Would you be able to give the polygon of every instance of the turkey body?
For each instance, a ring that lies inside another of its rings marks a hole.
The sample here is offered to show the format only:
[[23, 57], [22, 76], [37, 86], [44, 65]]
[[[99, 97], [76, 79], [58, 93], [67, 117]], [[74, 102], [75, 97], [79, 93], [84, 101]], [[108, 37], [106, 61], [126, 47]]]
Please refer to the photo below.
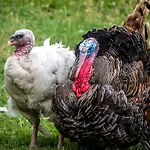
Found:
[[[66, 79], [72, 65], [73, 65], [74, 59], [75, 58], [73, 53], [68, 51], [60, 45], [58, 44], [59, 45], [54, 45], [47, 47], [46, 46], [36, 47], [33, 48], [29, 55], [21, 57], [18, 58], [18, 57], [14, 55], [8, 58], [4, 68], [5, 72], [4, 76], [5, 78], [5, 88], [7, 92], [11, 95], [11, 100], [13, 101], [13, 105], [22, 110], [27, 109], [32, 110], [38, 114], [41, 113], [47, 116], [51, 114], [50, 107], [51, 109], [51, 100], [54, 89], [55, 86], [59, 83], [60, 83], [65, 79]], [[66, 55], [67, 52], [67, 57]]]
[[[85, 149], [93, 150], [110, 148], [115, 149], [119, 148], [120, 150], [128, 148], [141, 142], [147, 150], [150, 150], [150, 127], [145, 115], [145, 111], [147, 111], [147, 103], [149, 103], [149, 68], [146, 66], [149, 65], [149, 58], [146, 53], [147, 46], [141, 35], [136, 30], [129, 31], [126, 26], [120, 27], [116, 26], [107, 30], [106, 29], [90, 31], [82, 37], [85, 39], [77, 45], [76, 50], [78, 61], [73, 68], [69, 79], [58, 85], [55, 91], [52, 103], [52, 109], [54, 113], [54, 122], [56, 127], [64, 137], [67, 137], [75, 141], [84, 146]], [[84, 88], [86, 85], [86, 91]]]
[[16, 48], [13, 55], [9, 57], [5, 64], [4, 69], [4, 86], [6, 90], [10, 97], [8, 103], [9, 104], [8, 113], [12, 114], [13, 110], [18, 111], [33, 124], [32, 138], [31, 139], [30, 147], [37, 147], [38, 145], [36, 141], [38, 132], [38, 128], [40, 123], [40, 116], [49, 117], [52, 122], [53, 115], [51, 107], [53, 91], [56, 86], [67, 78], [71, 68], [74, 64], [75, 58], [74, 52], [70, 51], [69, 48], [65, 48], [62, 43], [58, 43], [50, 45], [49, 42], [50, 39], [45, 40], [43, 46], [39, 46], [33, 47], [34, 41], [34, 36], [31, 31], [26, 29], [22, 29], [15, 32], [15, 33], [11, 38], [10, 45], [15, 45]]
[[[74, 141], [78, 142], [80, 144], [85, 148], [90, 150], [102, 149], [106, 149], [107, 147], [123, 149], [135, 145], [140, 142], [143, 144], [145, 141], [148, 142], [149, 133], [149, 127], [146, 120], [144, 119], [144, 115], [143, 111], [142, 106], [136, 104], [128, 103], [125, 95], [123, 91], [115, 92], [111, 86], [107, 85], [100, 87], [99, 85], [95, 85], [91, 86], [90, 91], [85, 93], [78, 99], [73, 99], [74, 93], [70, 93], [72, 92], [67, 88], [72, 86], [69, 81], [63, 84], [56, 89], [59, 90], [63, 87], [66, 90], [60, 90], [64, 93], [58, 92], [54, 95], [59, 97], [59, 105], [55, 101], [54, 108], [56, 104], [58, 109], [53, 111], [58, 114], [55, 119], [55, 126], [63, 136], [69, 138]], [[60, 96], [61, 94], [66, 101], [62, 101], [62, 97]], [[148, 137], [145, 138], [145, 135], [148, 135]], [[122, 100], [120, 103], [120, 99]], [[63, 107], [59, 106], [62, 105]], [[59, 110], [59, 112], [56, 111]]]
[[[113, 86], [110, 85], [113, 81], [117, 75], [117, 70], [115, 74], [111, 73], [115, 71], [114, 67], [115, 61], [108, 61], [110, 59], [106, 59], [106, 56], [100, 58], [103, 63], [101, 67], [105, 68], [103, 73], [107, 73], [107, 78], [101, 76], [100, 80], [100, 84], [92, 84], [92, 80], [90, 89], [81, 95], [78, 99], [72, 89], [73, 80], [68, 80], [60, 84], [56, 89], [54, 96], [53, 104], [54, 118], [55, 126], [64, 137], [68, 137], [72, 140], [76, 141], [87, 149], [91, 150], [102, 149], [106, 149], [107, 147], [123, 149], [135, 145], [140, 142], [145, 145], [143, 141], [149, 142], [148, 137], [150, 136], [148, 123], [144, 116], [145, 115], [142, 103], [129, 103], [124, 91], [120, 90], [114, 90]], [[147, 135], [147, 138], [144, 136]]]

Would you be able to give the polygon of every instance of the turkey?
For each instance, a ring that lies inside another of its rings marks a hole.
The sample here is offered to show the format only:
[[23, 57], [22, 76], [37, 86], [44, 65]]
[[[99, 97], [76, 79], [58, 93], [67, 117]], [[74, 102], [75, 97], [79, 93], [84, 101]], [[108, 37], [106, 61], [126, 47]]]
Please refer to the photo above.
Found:
[[56, 127], [63, 136], [79, 143], [86, 149], [91, 150], [95, 150], [99, 149], [104, 150], [107, 148], [112, 149], [118, 149], [123, 150], [140, 143], [148, 150], [150, 149], [150, 128], [148, 120], [146, 118], [145, 114], [148, 115], [150, 79], [149, 78], [150, 68], [148, 51], [149, 47], [147, 40], [150, 28], [148, 24], [144, 25], [145, 19], [148, 14], [150, 7], [150, 2], [148, 1], [141, 0], [131, 15], [130, 14], [122, 27], [116, 26], [109, 29], [104, 28], [98, 30], [94, 29], [83, 36], [84, 40], [77, 44], [75, 53], [77, 57], [77, 62], [72, 69], [69, 79], [67, 79], [56, 87], [52, 103], [52, 109], [54, 113], [54, 123]]
[[[53, 114], [51, 108], [52, 96], [55, 88], [57, 84], [61, 83], [65, 79], [67, 78], [71, 68], [74, 64], [75, 58], [74, 52], [69, 50], [69, 47], [65, 48], [62, 43], [58, 43], [50, 45], [49, 43], [50, 39], [45, 40], [43, 46], [38, 46], [34, 47], [35, 42], [35, 38], [33, 32], [28, 29], [22, 29], [18, 30], [12, 35], [8, 44], [10, 46], [14, 45], [15, 47], [14, 53], [8, 59], [5, 64], [4, 69], [4, 87], [10, 96], [8, 103], [9, 105], [8, 112], [10, 113], [14, 110], [18, 111], [33, 124], [33, 127], [31, 140], [30, 147], [34, 147], [38, 146], [37, 141], [38, 129], [40, 122], [40, 116], [50, 117], [52, 119]], [[61, 141], [58, 146], [60, 147]]]

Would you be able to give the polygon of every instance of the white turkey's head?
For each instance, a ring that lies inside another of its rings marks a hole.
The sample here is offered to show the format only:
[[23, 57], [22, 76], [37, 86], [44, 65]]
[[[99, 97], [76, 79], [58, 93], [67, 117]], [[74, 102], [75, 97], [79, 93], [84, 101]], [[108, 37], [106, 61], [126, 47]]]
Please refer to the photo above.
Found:
[[14, 55], [20, 56], [28, 54], [31, 51], [35, 44], [35, 39], [34, 35], [32, 31], [28, 29], [20, 29], [22, 30], [17, 30], [10, 38], [9, 43], [8, 41], [8, 46], [10, 46], [14, 45], [16, 48], [14, 52]]

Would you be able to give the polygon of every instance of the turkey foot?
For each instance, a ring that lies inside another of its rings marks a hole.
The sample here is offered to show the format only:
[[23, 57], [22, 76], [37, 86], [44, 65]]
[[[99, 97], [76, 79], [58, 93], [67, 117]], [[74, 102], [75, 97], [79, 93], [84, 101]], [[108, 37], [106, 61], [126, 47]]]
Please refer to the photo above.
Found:
[[30, 144], [29, 148], [30, 146], [29, 150], [36, 149], [40, 148], [41, 146], [37, 143], [30, 143]]

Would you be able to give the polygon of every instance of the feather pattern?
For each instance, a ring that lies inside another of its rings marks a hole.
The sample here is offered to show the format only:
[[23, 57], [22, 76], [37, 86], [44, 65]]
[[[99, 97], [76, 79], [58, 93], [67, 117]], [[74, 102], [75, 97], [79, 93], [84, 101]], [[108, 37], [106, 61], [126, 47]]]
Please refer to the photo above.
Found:
[[[53, 102], [53, 110], [57, 115], [55, 115], [55, 125], [59, 130], [61, 134], [81, 144], [88, 149], [104, 149], [108, 146], [115, 148], [127, 148], [138, 143], [139, 141], [144, 143], [145, 147], [147, 147], [146, 142], [149, 142], [147, 138], [145, 139], [144, 135], [150, 136], [149, 127], [147, 122], [144, 118], [143, 113], [143, 108], [144, 106], [127, 102], [127, 99], [123, 91], [115, 92], [111, 85], [105, 85], [101, 87], [97, 84], [90, 87], [90, 89], [86, 92], [78, 99], [70, 89], [71, 85], [70, 81], [65, 81], [67, 82], [61, 84], [61, 86], [57, 87], [55, 95]], [[57, 105], [57, 109], [54, 109], [56, 107]], [[59, 98], [59, 100], [55, 100]], [[146, 148], [149, 149], [150, 147]]]

